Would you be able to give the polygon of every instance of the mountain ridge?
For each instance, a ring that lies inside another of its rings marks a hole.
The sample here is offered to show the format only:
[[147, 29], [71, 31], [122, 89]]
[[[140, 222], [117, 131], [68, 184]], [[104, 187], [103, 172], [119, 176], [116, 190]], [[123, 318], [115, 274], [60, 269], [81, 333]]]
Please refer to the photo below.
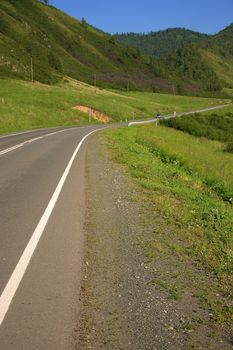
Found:
[[148, 55], [151, 56], [159, 57], [184, 45], [187, 44], [205, 39], [209, 37], [209, 35], [197, 32], [181, 27], [176, 28], [168, 28], [164, 30], [155, 31], [157, 32], [152, 31], [148, 33], [134, 33], [132, 32], [128, 33], [114, 34], [113, 37], [118, 41], [123, 44], [137, 48], [138, 48]]

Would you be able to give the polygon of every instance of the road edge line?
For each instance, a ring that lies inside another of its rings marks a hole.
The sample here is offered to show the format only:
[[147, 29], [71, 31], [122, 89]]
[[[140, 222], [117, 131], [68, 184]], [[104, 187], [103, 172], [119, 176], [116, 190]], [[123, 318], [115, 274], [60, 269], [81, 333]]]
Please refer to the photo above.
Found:
[[89, 133], [82, 138], [71, 157], [69, 162], [45, 210], [30, 239], [14, 270], [5, 287], [0, 297], [0, 327], [3, 322], [8, 311], [12, 301], [28, 267], [31, 259], [36, 249], [51, 215], [64, 185], [77, 154], [86, 138], [92, 134], [98, 131], [103, 130], [107, 128], [100, 128]]

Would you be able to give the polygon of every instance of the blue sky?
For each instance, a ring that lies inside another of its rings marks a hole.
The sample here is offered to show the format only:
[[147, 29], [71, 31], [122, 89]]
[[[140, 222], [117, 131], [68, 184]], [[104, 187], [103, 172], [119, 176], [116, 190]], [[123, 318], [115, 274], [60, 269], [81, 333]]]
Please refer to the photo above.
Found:
[[217, 32], [233, 22], [233, 0], [111, 0], [50, 0], [50, 4], [62, 10], [79, 19], [84, 18], [91, 24], [98, 28], [110, 33], [121, 32], [142, 32], [157, 31], [163, 29], [175, 27], [183, 27], [204, 33], [213, 34]]

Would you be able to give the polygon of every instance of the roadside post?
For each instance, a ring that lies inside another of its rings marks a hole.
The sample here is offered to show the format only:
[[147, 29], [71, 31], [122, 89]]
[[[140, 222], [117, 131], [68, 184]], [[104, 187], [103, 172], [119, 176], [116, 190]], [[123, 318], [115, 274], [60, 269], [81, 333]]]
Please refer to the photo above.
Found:
[[91, 123], [92, 117], [92, 109], [90, 108], [88, 112], [89, 116], [89, 123]]
[[94, 92], [96, 95], [97, 91], [97, 75], [95, 72], [94, 77]]
[[34, 80], [34, 72], [33, 63], [33, 59], [31, 55], [31, 81], [33, 84]]

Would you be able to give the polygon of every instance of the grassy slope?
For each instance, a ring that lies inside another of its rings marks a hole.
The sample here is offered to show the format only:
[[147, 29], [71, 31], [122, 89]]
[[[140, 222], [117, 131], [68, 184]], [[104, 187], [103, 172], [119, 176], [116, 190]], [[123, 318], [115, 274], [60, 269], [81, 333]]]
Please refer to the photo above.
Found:
[[[233, 154], [233, 105], [231, 104], [230, 106], [225, 108], [200, 114], [195, 114], [179, 118], [175, 118], [167, 120], [163, 120], [161, 123], [166, 126], [179, 130], [181, 130], [192, 135], [199, 137], [204, 137], [208, 139], [213, 140], [219, 141], [225, 143], [225, 151]], [[231, 95], [232, 91], [230, 89], [226, 89], [228, 94]], [[222, 164], [224, 170], [224, 164]]]
[[19, 1], [1, 0], [0, 5], [0, 47], [1, 51], [0, 62], [0, 75], [30, 80], [31, 76], [31, 55], [33, 59], [34, 73], [35, 80], [45, 83], [53, 83], [59, 80], [60, 76], [67, 75], [76, 79], [93, 83], [94, 74], [97, 74], [97, 83], [126, 88], [127, 86], [145, 88], [169, 88], [170, 83], [165, 80], [156, 78], [153, 70], [148, 64], [148, 60], [137, 53], [135, 49], [127, 49], [114, 41], [110, 36], [93, 28], [85, 22], [81, 22], [50, 6], [45, 5], [35, 0], [23, 0]]
[[192, 80], [201, 85], [203, 89], [212, 90], [218, 90], [222, 87], [232, 87], [233, 79], [233, 51], [232, 47], [233, 33], [233, 26], [232, 24], [216, 35], [196, 43], [184, 46], [169, 54], [161, 57], [162, 65], [166, 67], [165, 72], [165, 76], [168, 76], [167, 72], [172, 76], [176, 77], [176, 79], [183, 76], [187, 80]]
[[92, 86], [69, 79], [66, 79], [58, 85], [54, 86], [39, 84], [34, 84], [27, 82], [12, 80], [0, 80], [0, 133], [18, 130], [22, 130], [40, 127], [45, 127], [61, 125], [71, 125], [87, 123], [88, 121], [87, 115], [72, 109], [76, 105], [86, 105], [105, 113], [112, 117], [113, 121], [132, 119], [134, 111], [136, 118], [152, 117], [156, 112], [167, 113], [172, 112], [176, 109], [178, 111], [182, 111], [214, 105], [223, 102], [220, 100], [188, 97], [138, 92], [120, 93], [119, 91], [98, 89], [95, 95], [95, 90]]
[[233, 98], [233, 89], [227, 88], [224, 89], [224, 90], [229, 96]]
[[[108, 144], [115, 160], [124, 165], [139, 186], [139, 192], [144, 201], [154, 210], [154, 215], [160, 215], [164, 222], [164, 226], [172, 225], [172, 234], [167, 238], [167, 243], [173, 254], [177, 254], [183, 260], [185, 255], [199, 262], [218, 277], [220, 282], [223, 278], [222, 286], [229, 295], [231, 290], [233, 259], [233, 244], [232, 231], [233, 219], [232, 206], [219, 192], [219, 184], [224, 182], [229, 191], [233, 194], [233, 155], [224, 153], [223, 149], [224, 145], [220, 143], [197, 138], [162, 126], [144, 126], [109, 131], [107, 135]], [[213, 308], [216, 317], [221, 321], [233, 322], [233, 311], [231, 306], [225, 308], [219, 301]], [[145, 253], [153, 257], [159, 244], [152, 236], [151, 245], [145, 248]], [[207, 300], [208, 292], [207, 287], [204, 299]]]
[[0, 94], [1, 98], [0, 103], [0, 133], [44, 127], [48, 127], [68, 125], [78, 125], [87, 123], [87, 116], [77, 111], [72, 110], [71, 107], [75, 104], [76, 96], [76, 91], [68, 90], [57, 87], [39, 84], [33, 84], [20, 81], [2, 80], [0, 86]]
[[211, 38], [207, 40], [204, 44], [200, 44], [200, 51], [203, 58], [206, 63], [213, 69], [224, 86], [233, 87], [233, 48], [232, 44], [233, 36], [233, 23]]
[[216, 53], [214, 53], [210, 51], [201, 49], [201, 54], [205, 62], [209, 64], [213, 69], [222, 83], [224, 85], [229, 86], [233, 86], [233, 57], [225, 58], [222, 57]]

